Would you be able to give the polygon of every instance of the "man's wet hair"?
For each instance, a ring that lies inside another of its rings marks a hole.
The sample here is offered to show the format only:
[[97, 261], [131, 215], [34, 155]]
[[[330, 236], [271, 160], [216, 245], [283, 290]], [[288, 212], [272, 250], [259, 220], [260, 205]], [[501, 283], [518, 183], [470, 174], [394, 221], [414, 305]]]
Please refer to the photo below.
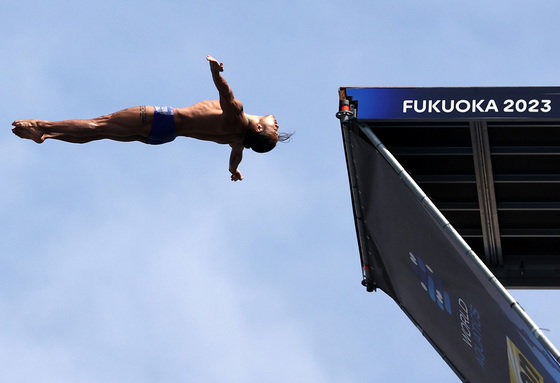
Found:
[[278, 139], [276, 139], [271, 135], [264, 131], [258, 132], [250, 130], [246, 134], [243, 143], [244, 148], [249, 148], [258, 153], [265, 153], [272, 150], [276, 146], [277, 142], [285, 142], [289, 140], [294, 133], [278, 133]]

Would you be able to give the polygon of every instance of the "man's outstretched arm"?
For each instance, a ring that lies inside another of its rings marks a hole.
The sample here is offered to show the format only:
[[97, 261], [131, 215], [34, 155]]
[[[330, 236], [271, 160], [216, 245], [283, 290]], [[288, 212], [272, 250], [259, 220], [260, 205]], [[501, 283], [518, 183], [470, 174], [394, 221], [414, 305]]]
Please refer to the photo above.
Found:
[[232, 90], [226, 81], [221, 74], [224, 69], [223, 63], [218, 62], [216, 59], [211, 56], [207, 56], [206, 60], [207, 59], [210, 65], [213, 81], [219, 93], [220, 97], [220, 104], [222, 109], [225, 113], [234, 114], [241, 114], [243, 110], [242, 105], [240, 101], [235, 99]]
[[231, 145], [232, 149], [230, 156], [229, 165], [229, 170], [231, 174], [231, 180], [234, 181], [242, 180], [243, 176], [238, 169], [238, 167], [242, 160], [242, 155], [244, 147], [241, 145]]

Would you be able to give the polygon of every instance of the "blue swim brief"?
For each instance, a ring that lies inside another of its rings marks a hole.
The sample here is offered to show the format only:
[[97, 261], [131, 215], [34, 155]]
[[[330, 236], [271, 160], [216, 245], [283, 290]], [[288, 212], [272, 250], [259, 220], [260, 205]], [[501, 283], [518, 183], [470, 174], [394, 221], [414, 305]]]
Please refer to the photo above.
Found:
[[153, 119], [151, 132], [147, 139], [146, 143], [154, 145], [162, 144], [173, 141], [176, 137], [176, 130], [174, 122], [173, 111], [173, 107], [162, 107], [156, 106], [155, 109]]

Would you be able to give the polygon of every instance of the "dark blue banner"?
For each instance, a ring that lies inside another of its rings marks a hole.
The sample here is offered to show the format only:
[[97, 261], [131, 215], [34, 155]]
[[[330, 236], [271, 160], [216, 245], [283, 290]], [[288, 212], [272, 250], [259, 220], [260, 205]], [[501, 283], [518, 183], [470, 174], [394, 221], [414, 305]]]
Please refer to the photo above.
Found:
[[486, 382], [535, 383], [560, 382], [560, 366], [546, 340], [535, 326], [454, 230], [427, 197], [380, 144], [369, 128], [363, 126], [359, 129], [348, 129], [344, 134], [352, 189], [356, 191], [353, 201], [363, 266], [377, 287], [388, 293], [420, 328], [424, 334], [464, 381], [482, 383]]
[[346, 88], [346, 96], [357, 103], [358, 119], [469, 119], [478, 118], [482, 119], [503, 118], [560, 118], [560, 87], [466, 87], [464, 88]]

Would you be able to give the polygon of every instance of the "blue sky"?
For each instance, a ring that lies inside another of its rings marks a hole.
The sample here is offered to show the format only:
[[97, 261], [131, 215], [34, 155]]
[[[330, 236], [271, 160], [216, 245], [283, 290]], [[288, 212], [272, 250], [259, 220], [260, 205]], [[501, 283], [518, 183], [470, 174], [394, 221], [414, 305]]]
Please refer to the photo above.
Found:
[[[274, 3], [253, 1], [41, 1], [1, 2], [1, 100], [0, 163], [0, 225], [0, 380], [8, 382], [265, 382], [357, 382], [376, 381], [455, 382], [457, 378], [395, 304], [382, 292], [368, 294], [360, 284], [361, 276], [340, 127], [335, 116], [339, 86], [483, 86], [560, 85], [558, 36], [560, 4], [548, 1], [421, 1], [287, 1]], [[275, 114], [283, 131], [296, 131], [292, 141], [265, 155], [247, 152], [240, 168], [246, 180], [232, 184], [227, 169], [228, 147], [183, 138], [162, 146], [103, 141], [82, 145], [48, 141], [41, 145], [14, 137], [9, 126], [14, 119], [35, 118], [56, 120], [93, 117], [138, 104], [184, 106], [217, 97], [204, 56], [211, 54], [225, 63], [224, 75], [249, 114]], [[512, 291], [553, 343], [560, 345], [558, 291]]]

